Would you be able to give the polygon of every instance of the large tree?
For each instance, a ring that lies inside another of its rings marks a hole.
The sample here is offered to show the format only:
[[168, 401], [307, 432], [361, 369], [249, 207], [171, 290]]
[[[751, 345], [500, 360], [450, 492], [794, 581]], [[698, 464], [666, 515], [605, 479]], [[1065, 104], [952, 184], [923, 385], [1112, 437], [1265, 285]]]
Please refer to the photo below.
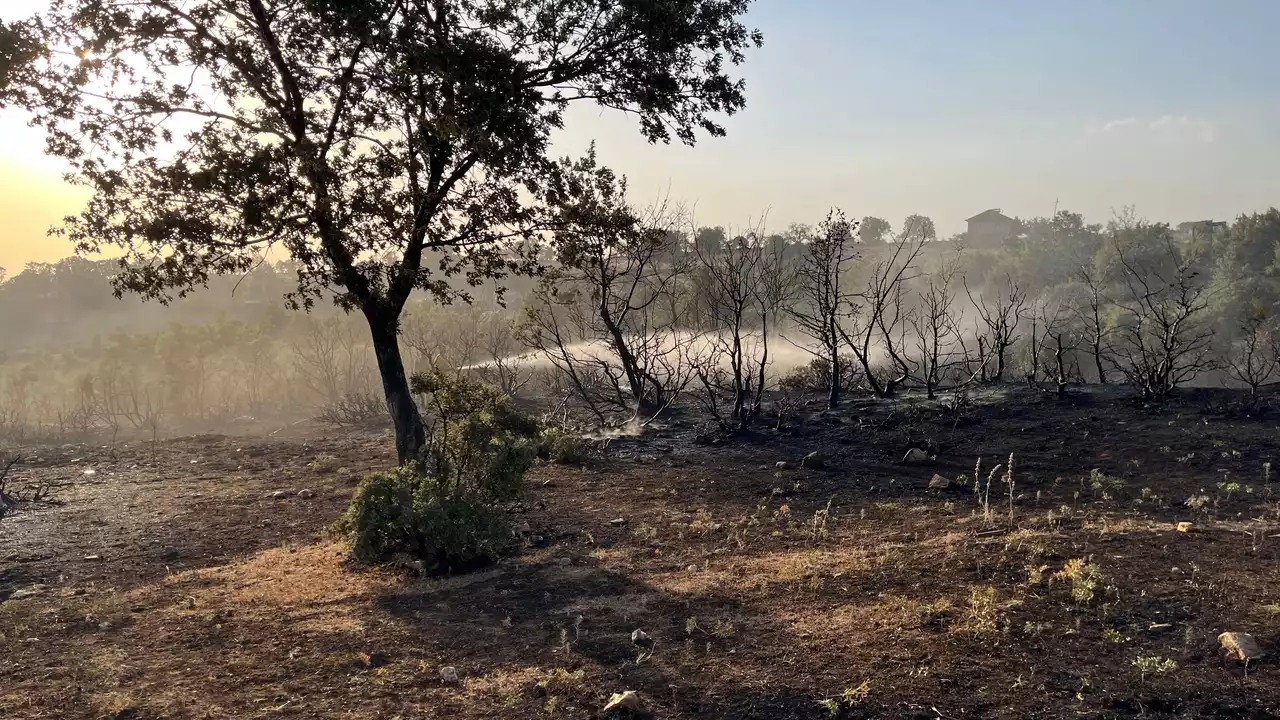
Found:
[[48, 14], [4, 29], [0, 101], [29, 109], [48, 134], [48, 150], [72, 163], [75, 177], [94, 191], [89, 206], [62, 229], [84, 253], [114, 246], [124, 254], [114, 288], [163, 300], [183, 295], [215, 274], [245, 273], [271, 251], [287, 253], [297, 264], [297, 286], [287, 301], [304, 309], [329, 293], [343, 309], [361, 312], [368, 322], [402, 463], [415, 456], [424, 443], [424, 429], [406, 379], [397, 336], [402, 309], [413, 290], [429, 291], [444, 302], [467, 298], [465, 285], [534, 267], [533, 239], [548, 228], [544, 189], [557, 168], [547, 157], [549, 140], [571, 102], [583, 100], [634, 114], [649, 141], [694, 143], [698, 134], [723, 135], [716, 118], [744, 107], [743, 83], [728, 73], [761, 38], [740, 22], [751, 0], [55, 0]]

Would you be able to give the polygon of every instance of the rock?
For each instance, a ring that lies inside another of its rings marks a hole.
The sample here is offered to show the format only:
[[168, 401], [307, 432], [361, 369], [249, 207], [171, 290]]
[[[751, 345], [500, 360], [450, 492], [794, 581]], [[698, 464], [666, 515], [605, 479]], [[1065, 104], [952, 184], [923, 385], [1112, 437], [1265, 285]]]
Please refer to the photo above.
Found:
[[930, 481], [928, 486], [930, 489], [941, 490], [945, 490], [952, 487], [952, 480], [939, 474], [934, 474]]
[[1229, 656], [1247, 663], [1262, 658], [1265, 654], [1253, 636], [1247, 633], [1239, 632], [1224, 632], [1218, 636], [1219, 643], [1223, 649], [1227, 650]]
[[775, 468], [778, 470], [789, 470], [792, 466], [786, 461], [779, 461], [775, 463]]
[[47, 586], [41, 584], [38, 584], [17, 590], [10, 595], [9, 600], [19, 600], [37, 596], [43, 593]]
[[532, 528], [529, 522], [523, 522], [516, 525], [512, 530], [518, 535], [528, 535], [532, 533]]
[[815, 451], [806, 455], [801, 462], [801, 467], [807, 469], [823, 469], [826, 464], [825, 456], [819, 451]]
[[86, 561], [99, 561], [103, 558], [99, 555], [87, 555], [82, 558]]
[[314, 497], [315, 493], [309, 489], [305, 488], [298, 491], [297, 496], [302, 499], [309, 499]]
[[612, 526], [624, 526], [628, 521], [624, 518], [619, 517], [614, 519], [610, 520], [608, 524]]
[[1191, 522], [1183, 521], [1177, 523], [1176, 528], [1177, 532], [1184, 533], [1188, 533], [1192, 531], [1193, 525]]
[[447, 666], [440, 668], [439, 673], [441, 682], [445, 684], [456, 684], [460, 682], [459, 674], [454, 666]]
[[166, 547], [161, 550], [160, 556], [162, 560], [169, 561], [176, 560], [179, 556], [179, 552], [176, 548], [170, 547]]
[[696, 564], [691, 564], [687, 566], [686, 570], [691, 573], [696, 573], [699, 569]]
[[635, 629], [631, 635], [631, 640], [633, 645], [642, 646], [652, 645], [653, 642], [650, 636], [641, 629]]
[[289, 493], [283, 490], [278, 490], [271, 493], [271, 498], [277, 500], [287, 498], [289, 495]]
[[930, 458], [927, 452], [918, 448], [910, 448], [903, 458], [901, 463], [908, 464], [922, 464], [928, 462]]
[[565, 557], [560, 557], [556, 559], [556, 564], [561, 567], [568, 567], [572, 562], [571, 558]]
[[649, 714], [638, 694], [634, 691], [629, 690], [621, 693], [616, 693], [612, 695], [609, 701], [602, 710], [602, 714], [619, 713], [630, 713], [634, 715], [648, 716]]

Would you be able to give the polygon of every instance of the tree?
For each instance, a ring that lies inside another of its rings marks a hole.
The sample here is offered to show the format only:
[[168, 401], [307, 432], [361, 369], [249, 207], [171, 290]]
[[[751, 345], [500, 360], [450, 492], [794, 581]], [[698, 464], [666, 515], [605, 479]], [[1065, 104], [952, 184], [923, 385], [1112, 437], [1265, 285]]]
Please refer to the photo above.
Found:
[[853, 311], [850, 305], [851, 297], [842, 287], [849, 265], [856, 260], [854, 237], [859, 225], [848, 220], [842, 211], [833, 208], [808, 241], [808, 249], [796, 272], [796, 297], [787, 312], [801, 334], [813, 340], [815, 346], [799, 346], [825, 362], [829, 369], [828, 408], [833, 409], [839, 404], [842, 393], [842, 358], [840, 352], [842, 341], [841, 323], [844, 316]]
[[936, 241], [937, 237], [935, 225], [931, 218], [922, 215], [914, 214], [909, 216], [904, 220], [902, 231], [898, 239], [901, 242], [912, 243]]
[[[48, 151], [71, 162], [76, 179], [94, 191], [87, 208], [62, 229], [84, 254], [115, 246], [124, 251], [114, 290], [165, 300], [186, 294], [216, 274], [247, 273], [270, 250], [287, 253], [297, 265], [297, 285], [287, 298], [292, 308], [308, 308], [327, 294], [345, 311], [361, 311], [368, 323], [402, 464], [419, 454], [425, 428], [411, 394], [397, 338], [402, 310], [415, 289], [444, 301], [469, 300], [467, 289], [487, 279], [536, 270], [534, 240], [548, 228], [546, 187], [557, 168], [545, 151], [569, 104], [586, 100], [634, 114], [646, 139], [694, 144], [699, 134], [724, 135], [713, 117], [744, 108], [744, 84], [727, 74], [762, 37], [739, 22], [751, 0], [694, 0], [601, 2], [526, 0], [301, 0], [284, 4], [267, 0], [55, 0], [49, 14], [5, 31], [24, 39], [12, 56], [2, 101], [28, 108], [48, 134]], [[34, 58], [31, 38], [49, 50]]]
[[[976, 299], [962, 276], [962, 284], [985, 329], [977, 338], [978, 348], [979, 372], [982, 379], [997, 382], [1002, 381], [1006, 372], [1008, 351], [1018, 340], [1017, 330], [1026, 306], [1026, 292], [1010, 277], [1006, 276], [1006, 287], [995, 292], [981, 295]], [[988, 373], [987, 364], [992, 358], [996, 362], [994, 371]]]
[[857, 224], [858, 233], [858, 237], [861, 242], [870, 244], [881, 243], [885, 242], [885, 238], [892, 232], [892, 228], [888, 221], [878, 217], [868, 216], [863, 218], [861, 222]]
[[[702, 287], [697, 299], [700, 328], [707, 332], [710, 357], [697, 365], [697, 373], [705, 391], [703, 396], [708, 408], [723, 428], [738, 431], [750, 427], [760, 414], [764, 394], [768, 387], [769, 345], [780, 315], [788, 303], [793, 283], [784, 265], [783, 246], [767, 244], [761, 229], [728, 240], [719, 253], [711, 254], [699, 249], [697, 254]], [[722, 406], [723, 394], [730, 398], [727, 413]], [[727, 369], [720, 364], [727, 360]]]
[[1113, 247], [1123, 272], [1124, 288], [1115, 302], [1122, 314], [1108, 350], [1110, 360], [1129, 382], [1139, 387], [1144, 397], [1164, 397], [1203, 371], [1215, 368], [1216, 362], [1212, 356], [1214, 332], [1203, 320], [1209, 301], [1204, 283], [1186, 260], [1180, 257], [1170, 238], [1166, 235], [1165, 257], [1151, 258], [1149, 266], [1132, 260], [1120, 245]]
[[1255, 303], [1246, 313], [1240, 325], [1240, 331], [1228, 350], [1225, 362], [1226, 370], [1230, 377], [1248, 387], [1250, 395], [1250, 407], [1256, 408], [1259, 400], [1259, 388], [1273, 381], [1280, 366], [1280, 340], [1276, 336], [1275, 322], [1265, 306]]
[[604, 424], [607, 409], [625, 411], [631, 417], [657, 414], [674, 399], [691, 376], [683, 361], [686, 336], [679, 334], [679, 314], [673, 306], [681, 289], [680, 280], [690, 266], [676, 248], [682, 238], [673, 231], [680, 216], [662, 203], [638, 213], [626, 201], [626, 182], [596, 163], [594, 150], [580, 161], [562, 160], [562, 173], [551, 183], [555, 204], [557, 267], [548, 273], [533, 293], [522, 328], [523, 340], [564, 372], [579, 396]]

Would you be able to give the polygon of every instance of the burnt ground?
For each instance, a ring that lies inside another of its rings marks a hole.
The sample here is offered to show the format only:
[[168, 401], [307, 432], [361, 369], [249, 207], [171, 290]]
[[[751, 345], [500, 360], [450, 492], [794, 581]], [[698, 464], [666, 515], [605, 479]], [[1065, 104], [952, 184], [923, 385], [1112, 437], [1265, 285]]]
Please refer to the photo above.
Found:
[[[1280, 458], [1280, 413], [1248, 418], [1225, 393], [1197, 392], [1162, 406], [1145, 406], [1113, 390], [1061, 399], [1013, 389], [956, 414], [927, 401], [855, 402], [835, 413], [813, 413], [801, 427], [697, 446], [692, 428], [677, 427], [611, 442], [583, 467], [539, 465], [517, 513], [524, 549], [496, 567], [434, 580], [355, 566], [326, 534], [361, 474], [394, 462], [390, 439], [379, 432], [284, 438], [207, 436], [156, 443], [26, 449], [15, 481], [65, 483], [59, 503], [26, 508], [0, 522], [0, 714], [7, 718], [594, 718], [613, 692], [635, 689], [658, 718], [1280, 718], [1280, 669], [1266, 658], [1248, 667], [1218, 651], [1220, 631], [1249, 631], [1273, 654], [1280, 646], [1280, 496], [1263, 464]], [[1012, 516], [1008, 488], [995, 476], [986, 513], [971, 488], [974, 462], [982, 456], [983, 473], [1014, 455]], [[928, 489], [933, 474], [971, 477], [964, 488]], [[899, 462], [911, 446], [937, 456], [925, 465]], [[801, 457], [815, 449], [827, 456], [824, 469], [799, 468]], [[443, 667], [455, 667], [460, 683], [441, 681]], [[637, 628], [651, 640], [634, 646]]]

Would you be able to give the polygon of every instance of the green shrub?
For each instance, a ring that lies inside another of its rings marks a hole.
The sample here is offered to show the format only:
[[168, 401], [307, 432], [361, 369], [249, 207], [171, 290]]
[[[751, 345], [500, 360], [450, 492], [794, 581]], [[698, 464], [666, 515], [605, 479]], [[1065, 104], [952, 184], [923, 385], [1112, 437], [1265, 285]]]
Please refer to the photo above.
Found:
[[549, 459], [562, 464], [576, 464], [584, 462], [586, 458], [586, 450], [581, 438], [560, 428], [550, 427], [543, 430], [541, 434], [538, 456], [545, 459]]
[[412, 388], [425, 412], [427, 423], [427, 441], [422, 460], [427, 473], [440, 479], [446, 493], [454, 496], [473, 495], [486, 504], [512, 499], [522, 491], [524, 475], [531, 466], [537, 449], [535, 441], [539, 430], [537, 422], [513, 408], [509, 397], [496, 388], [476, 379], [464, 376], [456, 377], [437, 371], [415, 375], [412, 379]]
[[520, 495], [525, 475], [535, 459], [537, 424], [511, 407], [509, 398], [494, 388], [474, 379], [434, 373], [415, 376], [412, 381], [427, 423], [427, 439], [421, 458], [407, 467], [366, 477], [357, 487], [351, 505], [334, 529], [350, 543], [353, 555], [363, 562], [386, 563], [406, 555], [420, 561], [425, 572], [440, 573], [468, 569], [497, 559], [510, 545], [511, 533], [500, 505]]
[[497, 560], [510, 544], [511, 533], [502, 511], [472, 496], [450, 497], [436, 477], [421, 473], [417, 467], [410, 466], [368, 476], [357, 487], [351, 504], [335, 528], [350, 544], [353, 555], [359, 560], [370, 563], [386, 563], [402, 554], [421, 560], [424, 570], [435, 573], [463, 570]]

